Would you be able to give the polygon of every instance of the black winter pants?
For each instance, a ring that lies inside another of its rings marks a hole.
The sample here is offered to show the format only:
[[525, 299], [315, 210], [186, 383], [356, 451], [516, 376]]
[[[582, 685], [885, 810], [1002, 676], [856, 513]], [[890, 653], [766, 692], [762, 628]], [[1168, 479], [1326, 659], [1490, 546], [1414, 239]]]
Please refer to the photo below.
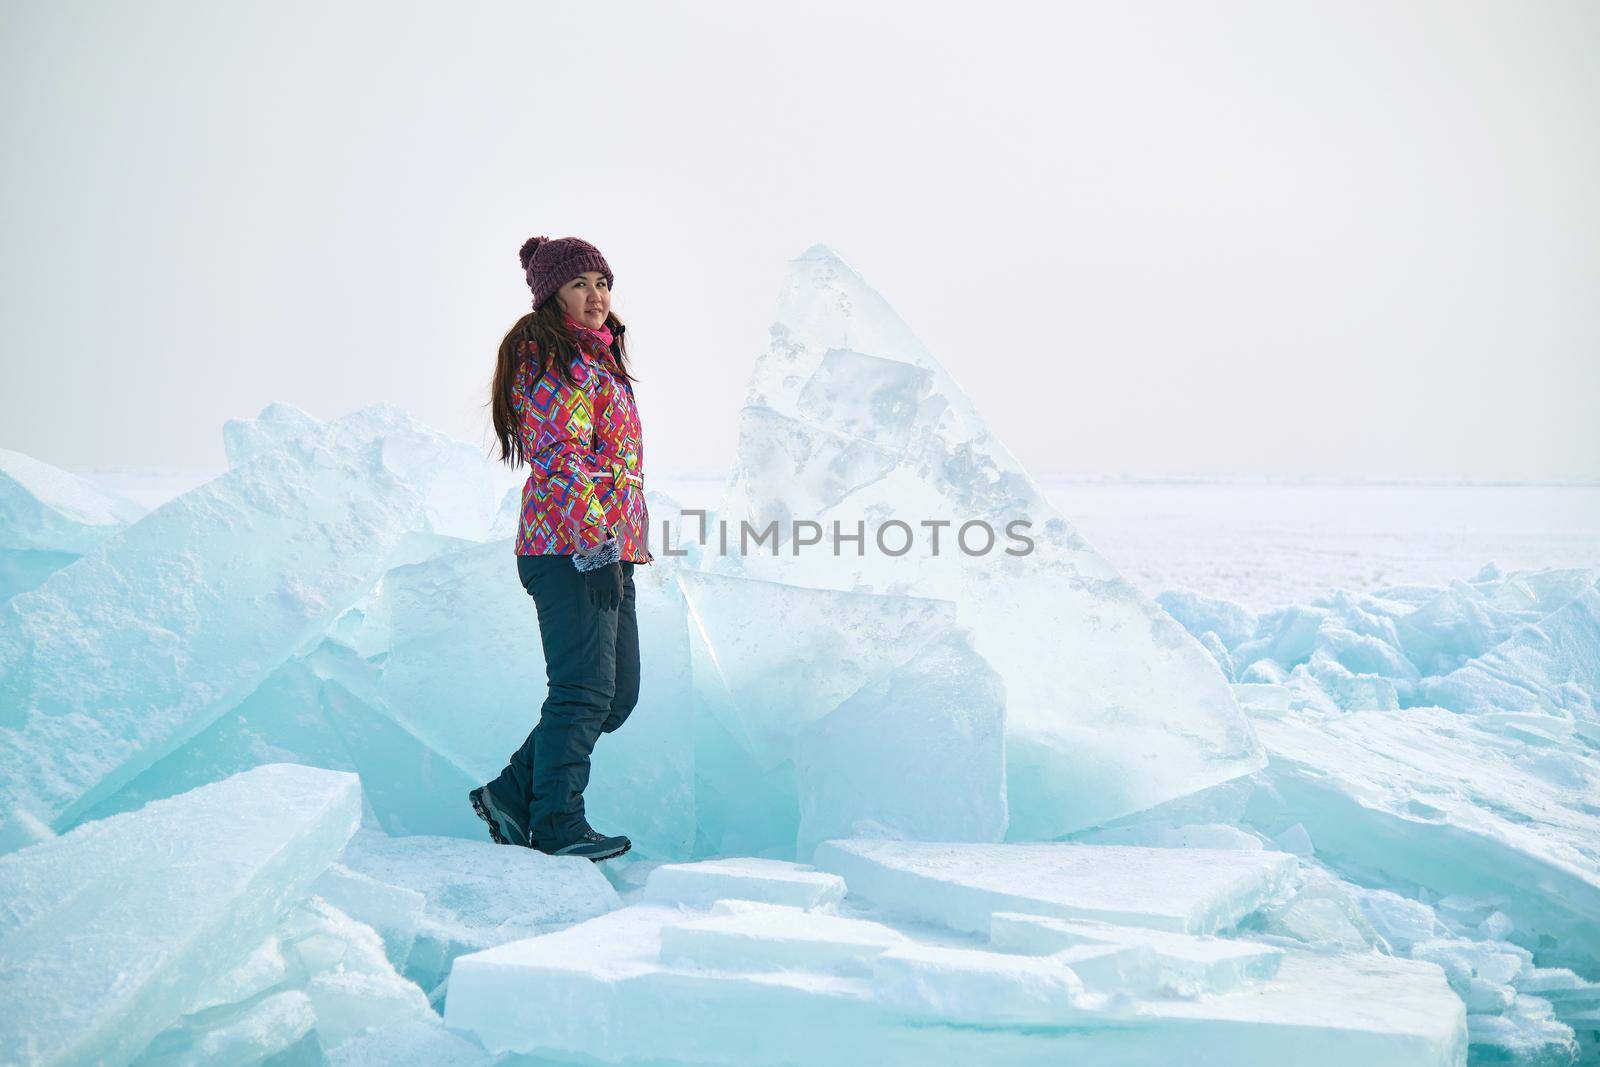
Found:
[[590, 827], [585, 816], [583, 793], [590, 776], [590, 756], [600, 734], [615, 731], [626, 721], [639, 699], [640, 665], [632, 562], [623, 562], [623, 598], [615, 610], [597, 608], [590, 603], [584, 574], [576, 570], [569, 554], [518, 555], [518, 577], [535, 602], [549, 690], [535, 727], [490, 788], [506, 810], [525, 813], [534, 847], [556, 848], [570, 842]]

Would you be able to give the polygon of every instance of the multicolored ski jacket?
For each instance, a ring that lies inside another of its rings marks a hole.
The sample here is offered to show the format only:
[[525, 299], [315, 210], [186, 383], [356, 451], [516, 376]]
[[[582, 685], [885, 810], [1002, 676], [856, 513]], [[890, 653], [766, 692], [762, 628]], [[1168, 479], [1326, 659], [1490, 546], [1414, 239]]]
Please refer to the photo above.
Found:
[[532, 344], [517, 368], [513, 382], [511, 403], [530, 472], [522, 490], [521, 519], [516, 545], [517, 555], [568, 554], [597, 548], [613, 533], [620, 541], [620, 560], [637, 563], [654, 561], [647, 544], [648, 517], [643, 488], [643, 435], [631, 383], [613, 371], [616, 366], [609, 344], [610, 330], [595, 332], [568, 320], [579, 340], [580, 359], [570, 368], [575, 384], [568, 384], [553, 366], [540, 376]]

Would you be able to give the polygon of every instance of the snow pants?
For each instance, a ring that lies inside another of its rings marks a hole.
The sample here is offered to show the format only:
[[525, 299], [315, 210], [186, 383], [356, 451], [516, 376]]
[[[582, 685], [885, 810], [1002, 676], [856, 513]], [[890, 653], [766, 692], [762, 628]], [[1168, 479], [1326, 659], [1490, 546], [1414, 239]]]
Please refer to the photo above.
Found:
[[533, 847], [560, 847], [588, 830], [583, 794], [590, 778], [590, 757], [600, 734], [615, 731], [624, 724], [637, 703], [640, 685], [640, 662], [632, 562], [623, 562], [623, 595], [617, 609], [596, 608], [590, 601], [584, 574], [575, 569], [570, 554], [518, 555], [518, 578], [535, 603], [549, 689], [538, 722], [490, 788], [506, 810], [524, 815]]

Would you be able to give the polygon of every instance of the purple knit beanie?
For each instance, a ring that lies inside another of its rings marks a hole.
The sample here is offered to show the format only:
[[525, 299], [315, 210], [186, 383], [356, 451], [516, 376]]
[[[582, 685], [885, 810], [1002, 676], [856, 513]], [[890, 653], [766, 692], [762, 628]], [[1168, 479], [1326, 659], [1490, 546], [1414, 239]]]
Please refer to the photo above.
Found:
[[520, 257], [533, 298], [535, 310], [569, 280], [586, 271], [600, 271], [605, 277], [609, 288], [614, 284], [612, 272], [601, 253], [594, 245], [575, 236], [553, 240], [543, 235], [528, 238], [521, 248]]

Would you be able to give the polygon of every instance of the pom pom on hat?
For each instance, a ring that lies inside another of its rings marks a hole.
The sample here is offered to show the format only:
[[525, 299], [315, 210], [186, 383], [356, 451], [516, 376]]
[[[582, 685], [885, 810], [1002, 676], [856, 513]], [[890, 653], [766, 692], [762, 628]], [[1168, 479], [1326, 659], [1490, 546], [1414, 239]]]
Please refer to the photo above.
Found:
[[519, 252], [519, 258], [522, 268], [526, 272], [536, 251], [541, 245], [550, 239], [546, 236], [535, 236], [529, 238], [522, 246]]

